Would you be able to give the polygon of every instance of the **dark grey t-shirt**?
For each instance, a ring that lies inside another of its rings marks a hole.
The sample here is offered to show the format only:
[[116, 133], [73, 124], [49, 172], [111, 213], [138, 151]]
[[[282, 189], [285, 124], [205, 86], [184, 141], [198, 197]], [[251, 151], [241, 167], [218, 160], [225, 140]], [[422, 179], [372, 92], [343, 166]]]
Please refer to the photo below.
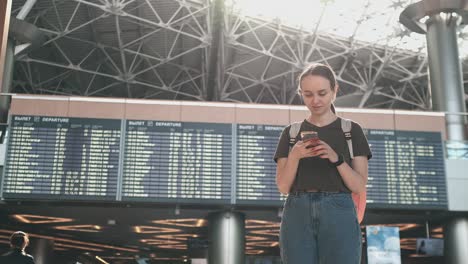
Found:
[[[313, 157], [309, 158], [304, 158], [300, 160], [297, 172], [296, 177], [290, 191], [306, 190], [311, 189], [317, 189], [321, 191], [334, 192], [351, 192], [344, 183], [336, 167], [331, 166], [328, 159], [322, 159], [318, 157]], [[322, 127], [316, 126], [304, 119], [296, 139], [289, 142], [289, 135], [290, 125], [284, 129], [280, 137], [274, 159], [276, 161], [280, 158], [284, 158], [288, 157], [290, 144], [294, 145], [300, 138], [300, 131], [317, 131], [320, 139], [328, 144], [334, 149], [336, 153], [343, 155], [346, 162], [351, 166], [351, 161], [348, 148], [341, 125], [341, 119], [337, 118], [334, 122]], [[352, 127], [351, 132], [354, 156], [366, 156], [369, 160], [372, 156], [370, 148], [362, 129], [359, 124], [352, 122]]]

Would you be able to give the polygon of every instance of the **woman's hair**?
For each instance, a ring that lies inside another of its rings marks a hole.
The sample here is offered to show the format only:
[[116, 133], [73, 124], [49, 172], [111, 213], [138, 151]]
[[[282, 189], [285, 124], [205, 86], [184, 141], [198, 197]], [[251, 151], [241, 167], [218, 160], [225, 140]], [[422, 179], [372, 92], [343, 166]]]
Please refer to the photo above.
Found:
[[[300, 94], [301, 87], [301, 83], [304, 78], [308, 76], [320, 76], [326, 79], [330, 82], [331, 90], [335, 91], [336, 86], [337, 82], [336, 80], [336, 76], [332, 68], [327, 65], [318, 63], [314, 63], [305, 68], [298, 78], [298, 93]], [[334, 105], [332, 103], [331, 108], [331, 109], [333, 113], [337, 113], [336, 112]]]
[[334, 91], [337, 83], [336, 81], [336, 77], [334, 71], [327, 65], [318, 63], [314, 63], [305, 68], [298, 78], [298, 89], [300, 89], [301, 83], [302, 80], [306, 77], [311, 75], [314, 76], [320, 76], [329, 80], [331, 86], [331, 90]]

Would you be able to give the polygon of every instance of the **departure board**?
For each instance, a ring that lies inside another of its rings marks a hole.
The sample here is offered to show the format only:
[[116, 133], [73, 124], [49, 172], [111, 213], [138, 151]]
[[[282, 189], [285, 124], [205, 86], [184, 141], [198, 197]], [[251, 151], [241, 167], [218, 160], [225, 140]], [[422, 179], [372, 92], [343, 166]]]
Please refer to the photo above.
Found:
[[282, 126], [260, 125], [243, 125], [239, 124], [237, 127], [237, 159], [236, 174], [237, 181], [236, 204], [264, 204], [277, 205], [280, 200], [284, 200], [285, 197], [280, 195], [275, 182], [276, 172], [276, 164], [273, 158], [281, 132], [285, 128]]
[[191, 203], [202, 202], [229, 204], [231, 198], [232, 144], [232, 124], [166, 122], [156, 121], [145, 121], [127, 120], [126, 127], [122, 195], [122, 200], [129, 201], [184, 202]]
[[417, 209], [447, 209], [447, 197], [443, 146], [440, 133], [385, 130], [367, 130], [367, 136], [374, 157], [369, 162], [369, 171], [367, 200], [370, 207], [412, 208]]
[[[269, 206], [282, 206], [285, 197], [279, 193], [275, 182], [276, 166], [273, 157], [283, 126], [251, 124], [230, 124], [177, 122], [150, 120], [123, 120], [29, 116], [12, 116], [10, 120], [4, 173], [1, 182], [2, 199], [17, 199], [82, 200], [206, 204]], [[369, 162], [368, 199], [368, 208], [412, 209], [447, 210], [447, 198], [444, 151], [440, 133], [365, 129], [374, 156]]]
[[2, 198], [22, 198], [61, 199], [84, 199], [115, 200], [117, 189], [121, 120], [112, 120], [56, 117], [21, 116], [12, 116], [10, 127], [6, 161], [2, 183]]
[[[367, 199], [369, 208], [394, 208], [431, 209], [447, 209], [447, 200], [443, 146], [440, 133], [385, 130], [366, 130], [368, 139], [373, 155], [369, 163], [369, 174]], [[236, 196], [237, 204], [270, 205], [281, 205], [283, 198], [279, 193], [275, 184], [276, 166], [273, 157], [279, 137], [283, 127], [260, 125], [237, 125], [237, 191]]]

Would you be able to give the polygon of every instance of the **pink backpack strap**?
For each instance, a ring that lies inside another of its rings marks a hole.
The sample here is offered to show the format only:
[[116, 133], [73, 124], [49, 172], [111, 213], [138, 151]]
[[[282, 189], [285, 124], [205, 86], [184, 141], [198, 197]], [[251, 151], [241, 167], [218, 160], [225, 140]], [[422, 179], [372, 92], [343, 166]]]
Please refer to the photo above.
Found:
[[359, 193], [352, 193], [352, 197], [354, 204], [355, 205], [357, 214], [358, 222], [361, 223], [364, 217], [365, 210], [366, 206], [366, 191]]

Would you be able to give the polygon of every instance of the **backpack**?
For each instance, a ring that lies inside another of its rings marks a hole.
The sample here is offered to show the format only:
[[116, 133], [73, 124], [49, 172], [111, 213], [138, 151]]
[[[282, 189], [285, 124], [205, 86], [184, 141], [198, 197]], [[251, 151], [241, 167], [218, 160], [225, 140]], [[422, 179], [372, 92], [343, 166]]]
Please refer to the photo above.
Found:
[[[352, 198], [356, 209], [358, 221], [360, 224], [362, 221], [364, 216], [366, 205], [366, 191], [360, 193], [352, 193]], [[347, 143], [350, 154], [351, 159], [353, 159], [354, 155], [352, 143], [352, 137], [351, 132], [352, 124], [351, 120], [347, 119], [341, 118], [341, 125], [343, 132], [345, 138]], [[291, 124], [289, 132], [289, 141], [290, 143], [296, 138], [300, 130], [302, 122], [296, 122]], [[289, 151], [291, 151], [291, 144], [290, 145]]]

